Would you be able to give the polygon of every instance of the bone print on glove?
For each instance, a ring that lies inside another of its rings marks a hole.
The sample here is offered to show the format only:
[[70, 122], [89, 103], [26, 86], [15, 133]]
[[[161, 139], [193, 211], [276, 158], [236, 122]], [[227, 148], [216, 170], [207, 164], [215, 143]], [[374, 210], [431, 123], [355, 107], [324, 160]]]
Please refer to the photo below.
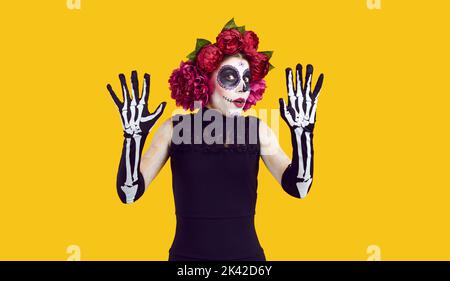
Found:
[[295, 90], [293, 80], [291, 68], [286, 68], [286, 80], [288, 96], [288, 102], [287, 106], [282, 98], [280, 98], [280, 114], [289, 127], [291, 132], [291, 139], [293, 148], [293, 152], [291, 164], [287, 167], [282, 176], [282, 188], [289, 194], [295, 197], [304, 198], [308, 193], [312, 184], [313, 172], [313, 160], [314, 156], [313, 143], [313, 132], [316, 119], [316, 113], [318, 97], [323, 83], [324, 75], [321, 73], [314, 89], [311, 93], [311, 84], [313, 69], [312, 65], [307, 65], [306, 74], [306, 84], [302, 80], [302, 67], [299, 63], [296, 68], [296, 81]]
[[140, 161], [143, 147], [147, 136], [150, 131], [163, 112], [167, 102], [162, 102], [153, 113], [150, 114], [146, 105], [148, 104], [150, 83], [150, 75], [146, 73], [144, 76], [144, 80], [141, 98], [139, 98], [139, 87], [138, 83], [137, 72], [133, 71], [131, 77], [132, 89], [132, 97], [130, 98], [125, 76], [122, 74], [119, 75], [122, 90], [123, 102], [119, 100], [109, 83], [107, 86], [112, 98], [119, 110], [124, 134], [124, 140], [121, 158], [117, 176], [117, 191], [122, 202], [125, 203], [132, 203], [141, 197], [145, 190], [145, 185], [143, 177], [140, 171]]

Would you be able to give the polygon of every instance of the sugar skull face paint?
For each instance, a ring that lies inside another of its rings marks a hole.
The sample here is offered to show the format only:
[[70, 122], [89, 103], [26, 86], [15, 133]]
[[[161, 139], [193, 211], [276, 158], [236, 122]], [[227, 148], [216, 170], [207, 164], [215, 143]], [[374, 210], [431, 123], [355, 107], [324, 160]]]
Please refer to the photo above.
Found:
[[248, 61], [239, 56], [232, 56], [225, 59], [211, 77], [210, 86], [213, 91], [211, 98], [210, 107], [220, 110], [224, 114], [229, 116], [232, 115], [239, 115], [241, 112], [250, 93], [250, 80], [251, 76]]
[[246, 69], [243, 74], [242, 77], [237, 68], [231, 65], [224, 65], [219, 71], [218, 75], [217, 76], [217, 81], [221, 87], [227, 90], [232, 90], [237, 87], [240, 83], [241, 79], [243, 80], [243, 87], [242, 91], [246, 92], [249, 87], [250, 79], [250, 73], [249, 69]]

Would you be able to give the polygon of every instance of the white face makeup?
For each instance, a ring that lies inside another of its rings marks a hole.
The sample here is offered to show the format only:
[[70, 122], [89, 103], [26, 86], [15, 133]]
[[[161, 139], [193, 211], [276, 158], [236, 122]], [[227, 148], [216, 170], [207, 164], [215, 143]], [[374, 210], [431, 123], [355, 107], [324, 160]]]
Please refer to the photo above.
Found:
[[225, 59], [213, 73], [210, 81], [213, 92], [209, 106], [220, 111], [227, 116], [239, 115], [243, 110], [246, 101], [250, 93], [250, 70], [247, 60], [237, 56], [233, 56]]

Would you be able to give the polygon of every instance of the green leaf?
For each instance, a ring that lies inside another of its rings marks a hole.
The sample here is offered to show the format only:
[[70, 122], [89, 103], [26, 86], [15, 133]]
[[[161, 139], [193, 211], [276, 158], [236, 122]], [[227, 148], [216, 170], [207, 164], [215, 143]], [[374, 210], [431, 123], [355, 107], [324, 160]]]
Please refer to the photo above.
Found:
[[259, 53], [265, 54], [269, 59], [272, 57], [273, 51], [263, 51]]
[[236, 27], [237, 30], [242, 34], [244, 34], [245, 30], [245, 26], [239, 26], [241, 27]]
[[225, 30], [235, 28], [237, 28], [237, 26], [234, 20], [234, 18], [231, 19], [231, 20], [226, 23], [222, 30], [222, 31]]
[[211, 42], [205, 39], [197, 39], [195, 50], [197, 51], [201, 49], [202, 47], [206, 45], [211, 44]]
[[196, 53], [196, 51], [192, 51], [187, 57], [189, 60], [194, 61], [194, 60], [196, 56], [197, 51]]
[[197, 39], [196, 44], [195, 50], [188, 55], [187, 58], [192, 61], [194, 61], [197, 55], [197, 54], [201, 48], [207, 45], [211, 44], [211, 42], [205, 39]]
[[275, 68], [272, 64], [269, 63], [269, 71]]

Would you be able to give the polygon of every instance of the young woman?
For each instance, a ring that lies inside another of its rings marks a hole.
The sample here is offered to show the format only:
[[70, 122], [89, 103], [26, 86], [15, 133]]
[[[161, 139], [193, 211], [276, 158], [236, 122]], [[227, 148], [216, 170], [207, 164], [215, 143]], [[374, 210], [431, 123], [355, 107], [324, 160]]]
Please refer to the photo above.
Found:
[[172, 74], [169, 81], [172, 95], [178, 105], [192, 111], [199, 107], [196, 113], [175, 115], [163, 122], [155, 133], [148, 151], [141, 157], [143, 147], [148, 134], [164, 111], [166, 103], [161, 103], [151, 115], [147, 107], [149, 97], [150, 75], [145, 74], [140, 98], [137, 74], [134, 70], [131, 76], [131, 97], [124, 75], [119, 74], [124, 101], [120, 101], [109, 84], [107, 88], [119, 110], [124, 131], [124, 141], [117, 179], [117, 191], [122, 203], [132, 203], [140, 198], [169, 158], [171, 159], [172, 178], [177, 220], [176, 234], [169, 252], [169, 260], [265, 260], [265, 253], [258, 240], [254, 225], [254, 218], [257, 193], [257, 178], [260, 158], [285, 191], [292, 196], [303, 199], [309, 192], [313, 177], [313, 131], [316, 117], [317, 101], [323, 81], [323, 74], [320, 75], [314, 89], [311, 84], [313, 68], [310, 64], [306, 68], [306, 78], [303, 82], [302, 67], [299, 63], [296, 68], [296, 84], [291, 69], [286, 69], [286, 76], [288, 97], [287, 104], [280, 98], [280, 114], [290, 129], [294, 155], [290, 159], [281, 148], [275, 135], [269, 127], [257, 117], [241, 115], [261, 98], [265, 89], [264, 78], [270, 68], [270, 52], [257, 52], [259, 38], [251, 31], [247, 31], [230, 21], [218, 36], [214, 44], [202, 39], [197, 41], [196, 50]]

